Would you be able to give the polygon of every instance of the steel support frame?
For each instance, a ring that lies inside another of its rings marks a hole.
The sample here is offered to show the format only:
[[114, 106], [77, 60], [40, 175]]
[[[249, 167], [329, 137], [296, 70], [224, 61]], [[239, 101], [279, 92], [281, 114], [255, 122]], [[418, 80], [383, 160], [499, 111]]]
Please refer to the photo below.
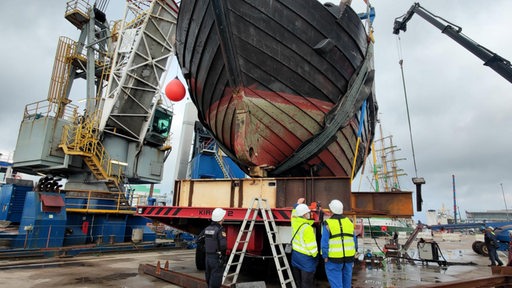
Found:
[[[100, 130], [121, 136], [133, 141], [142, 143], [153, 114], [161, 95], [160, 81], [165, 75], [168, 61], [174, 53], [173, 42], [177, 16], [177, 8], [171, 5], [171, 1], [165, 0], [153, 1], [149, 3], [150, 7], [144, 10], [140, 7], [146, 7], [147, 1], [137, 0], [127, 6], [124, 19], [113, 62], [113, 67], [110, 77], [103, 109], [103, 113], [100, 125]], [[121, 108], [126, 105], [137, 108], [135, 114], [132, 107], [128, 112]], [[124, 46], [130, 45], [129, 49]]]

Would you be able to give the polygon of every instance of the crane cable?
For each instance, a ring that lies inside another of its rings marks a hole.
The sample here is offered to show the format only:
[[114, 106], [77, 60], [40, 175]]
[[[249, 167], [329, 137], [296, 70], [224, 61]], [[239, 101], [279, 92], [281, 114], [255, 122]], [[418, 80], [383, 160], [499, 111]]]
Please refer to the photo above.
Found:
[[416, 161], [415, 154], [411, 124], [410, 117], [408, 101], [407, 94], [406, 84], [404, 75], [403, 62], [403, 57], [401, 46], [400, 38], [401, 37], [397, 36], [397, 46], [399, 62], [401, 73], [404, 95], [406, 106], [407, 115], [409, 132], [410, 138], [411, 147], [413, 159], [415, 173], [415, 177], [418, 177]]

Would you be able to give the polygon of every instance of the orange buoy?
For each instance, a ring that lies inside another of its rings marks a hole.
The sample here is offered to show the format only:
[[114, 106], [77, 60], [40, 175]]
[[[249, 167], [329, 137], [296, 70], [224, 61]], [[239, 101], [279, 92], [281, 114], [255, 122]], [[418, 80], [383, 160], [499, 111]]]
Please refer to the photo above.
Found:
[[383, 232], [387, 232], [387, 226], [381, 226], [381, 231]]
[[179, 102], [180, 101], [185, 97], [186, 93], [185, 88], [181, 81], [176, 77], [168, 83], [165, 89], [165, 93], [168, 99], [175, 102]]

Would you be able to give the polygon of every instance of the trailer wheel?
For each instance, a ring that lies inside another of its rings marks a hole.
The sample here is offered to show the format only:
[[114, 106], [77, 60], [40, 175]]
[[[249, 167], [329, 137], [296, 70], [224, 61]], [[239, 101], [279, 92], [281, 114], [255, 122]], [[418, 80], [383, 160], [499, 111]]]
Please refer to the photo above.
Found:
[[477, 242], [475, 248], [476, 246], [477, 253], [484, 256], [489, 256], [487, 247], [484, 242], [480, 241], [475, 241]]
[[480, 254], [481, 254], [481, 252], [478, 248], [478, 244], [483, 242], [481, 241], [474, 241], [472, 245], [472, 249], [475, 253]]
[[480, 247], [481, 252], [483, 253], [480, 253], [484, 256], [489, 256], [489, 252], [487, 246], [486, 247], [485, 243], [481, 243], [483, 244]]
[[206, 255], [204, 248], [204, 244], [202, 244], [198, 243], [196, 249], [195, 256], [195, 260], [196, 268], [199, 270], [205, 270], [206, 263], [205, 259]]

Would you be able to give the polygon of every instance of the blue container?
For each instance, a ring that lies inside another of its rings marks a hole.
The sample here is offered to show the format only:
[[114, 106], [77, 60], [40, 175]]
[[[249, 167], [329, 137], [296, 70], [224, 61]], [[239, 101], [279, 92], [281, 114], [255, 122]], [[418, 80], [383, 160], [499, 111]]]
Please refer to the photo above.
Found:
[[14, 224], [19, 224], [21, 220], [22, 215], [26, 196], [27, 192], [31, 191], [33, 187], [24, 186], [13, 184], [5, 184], [1, 186], [0, 203], [0, 220], [9, 221]]
[[155, 231], [151, 230], [148, 226], [144, 226], [143, 234], [143, 238], [142, 241], [145, 242], [151, 242], [156, 241], [156, 235]]
[[[191, 168], [191, 179], [220, 179], [225, 178], [224, 174], [217, 161], [215, 155], [205, 154], [198, 154], [192, 159]], [[224, 166], [232, 178], [243, 178], [247, 175], [237, 166], [233, 160], [225, 156], [221, 156], [224, 162]]]
[[28, 191], [26, 195], [25, 203], [17, 237], [13, 244], [14, 248], [39, 248], [62, 247], [63, 245], [66, 223], [66, 211], [63, 196], [60, 194]]
[[83, 209], [87, 208], [86, 205], [86, 199], [72, 198], [66, 198], [65, 202], [67, 208], [79, 209]]
[[116, 200], [108, 199], [92, 199], [90, 200], [89, 201], [89, 209], [108, 210], [112, 210], [117, 209], [117, 202]]
[[91, 220], [89, 225], [90, 233], [97, 244], [104, 243], [102, 244], [112, 243], [110, 244], [124, 242], [126, 230], [127, 215], [101, 214], [96, 214]]
[[88, 236], [82, 232], [81, 226], [73, 226], [67, 225], [65, 231], [63, 246], [83, 245], [86, 244], [87, 237]]
[[89, 220], [87, 219], [86, 214], [76, 213], [67, 213], [67, 220], [64, 241], [64, 246], [79, 245], [87, 244], [89, 229]]

